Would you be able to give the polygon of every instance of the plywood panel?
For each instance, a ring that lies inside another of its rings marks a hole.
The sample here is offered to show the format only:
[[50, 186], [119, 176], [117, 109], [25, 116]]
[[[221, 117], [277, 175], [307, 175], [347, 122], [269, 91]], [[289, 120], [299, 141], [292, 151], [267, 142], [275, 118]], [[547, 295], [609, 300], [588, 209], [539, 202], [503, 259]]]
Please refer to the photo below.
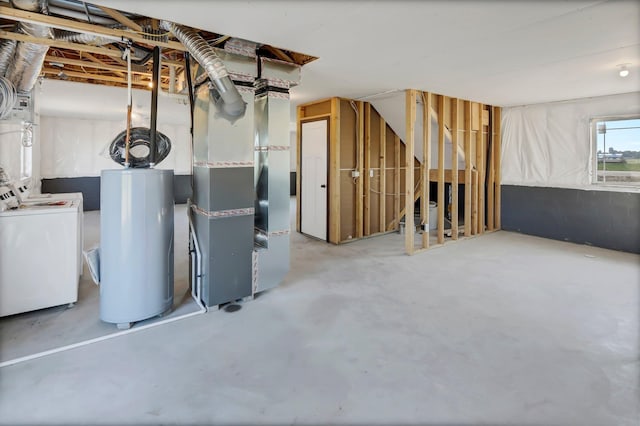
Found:
[[[385, 207], [386, 225], [385, 229], [389, 231], [394, 219], [395, 204], [394, 201], [395, 199], [394, 194], [399, 190], [395, 186], [396, 178], [395, 180], [396, 170], [392, 168], [387, 168], [385, 182], [386, 180]], [[392, 155], [387, 157], [394, 157]], [[390, 152], [393, 153], [393, 150]]]
[[394, 153], [395, 149], [395, 135], [392, 129], [387, 124], [385, 134], [386, 132], [386, 168], [395, 168], [396, 164], [396, 161]]
[[370, 121], [370, 167], [373, 168], [379, 168], [380, 166], [380, 118], [379, 114], [374, 110], [376, 109], [371, 108]]
[[303, 110], [302, 115], [305, 117], [331, 113], [331, 99], [317, 103], [308, 105], [301, 107]]
[[371, 183], [370, 198], [369, 222], [370, 228], [370, 234], [374, 234], [380, 231], [380, 199], [379, 195], [380, 171], [381, 170], [377, 169], [374, 172], [374, 176], [370, 179]]
[[351, 172], [343, 170], [340, 174], [340, 190], [341, 198], [340, 221], [341, 226], [340, 233], [340, 241], [343, 242], [355, 238], [356, 234], [356, 221], [355, 212], [356, 190], [356, 186], [351, 176]]
[[355, 169], [357, 161], [356, 152], [357, 147], [356, 140], [357, 122], [356, 117], [356, 113], [352, 108], [349, 102], [345, 100], [340, 100], [340, 142], [339, 146], [340, 152], [340, 165], [341, 169]]
[[472, 114], [472, 130], [476, 131], [480, 129], [480, 106], [481, 105], [476, 102], [472, 102], [471, 110]]

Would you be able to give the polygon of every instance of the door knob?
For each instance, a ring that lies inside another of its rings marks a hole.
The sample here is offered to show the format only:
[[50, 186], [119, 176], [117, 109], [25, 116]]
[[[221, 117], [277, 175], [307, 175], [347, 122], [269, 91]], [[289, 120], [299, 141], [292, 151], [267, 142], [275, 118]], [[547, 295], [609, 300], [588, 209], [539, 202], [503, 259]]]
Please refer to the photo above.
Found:
[[327, 185], [323, 184], [319, 186], [322, 188], [326, 188], [326, 186]]

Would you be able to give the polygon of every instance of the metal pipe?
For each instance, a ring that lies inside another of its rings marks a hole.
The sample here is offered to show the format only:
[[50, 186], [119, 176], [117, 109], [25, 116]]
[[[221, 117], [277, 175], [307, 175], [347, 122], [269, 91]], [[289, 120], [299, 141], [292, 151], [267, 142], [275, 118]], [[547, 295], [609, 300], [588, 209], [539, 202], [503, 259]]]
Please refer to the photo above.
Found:
[[153, 50], [153, 66], [152, 75], [153, 81], [151, 105], [150, 132], [150, 147], [149, 145], [150, 153], [150, 167], [154, 168], [156, 161], [156, 143], [157, 121], [158, 92], [160, 84], [160, 49], [157, 45]]
[[14, 55], [17, 42], [14, 40], [2, 40], [0, 43], [0, 77], [5, 75], [5, 73]]
[[[27, 42], [19, 42], [16, 46], [13, 59], [8, 66], [5, 75], [14, 85], [18, 92], [29, 92], [35, 84], [42, 67], [49, 46]], [[35, 37], [42, 38], [53, 38], [53, 33], [50, 27], [39, 24], [23, 22], [18, 24], [18, 32]], [[27, 11], [48, 14], [47, 4], [46, 0], [12, 0], [11, 3], [16, 8]]]
[[221, 103], [219, 107], [222, 116], [231, 121], [234, 121], [244, 115], [246, 110], [246, 104], [229, 76], [223, 61], [219, 58], [211, 46], [195, 31], [184, 26], [166, 21], [161, 21], [161, 27], [170, 31], [183, 44], [194, 59], [204, 68], [212, 83]]

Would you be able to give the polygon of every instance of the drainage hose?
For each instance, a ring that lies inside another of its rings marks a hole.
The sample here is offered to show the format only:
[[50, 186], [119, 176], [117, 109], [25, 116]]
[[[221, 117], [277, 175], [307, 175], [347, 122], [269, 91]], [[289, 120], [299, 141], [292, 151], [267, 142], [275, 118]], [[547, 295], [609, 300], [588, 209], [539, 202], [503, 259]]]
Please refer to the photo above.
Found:
[[[151, 153], [150, 148], [151, 132], [149, 128], [141, 127], [135, 127], [130, 129], [130, 142], [129, 159], [130, 167], [135, 168], [150, 168]], [[109, 147], [109, 155], [117, 164], [125, 165], [125, 150], [127, 131], [125, 130], [120, 133], [111, 143]], [[156, 132], [155, 164], [158, 164], [167, 157], [171, 149], [171, 140], [161, 132]], [[147, 147], [147, 155], [137, 156], [135, 148], [140, 146]]]

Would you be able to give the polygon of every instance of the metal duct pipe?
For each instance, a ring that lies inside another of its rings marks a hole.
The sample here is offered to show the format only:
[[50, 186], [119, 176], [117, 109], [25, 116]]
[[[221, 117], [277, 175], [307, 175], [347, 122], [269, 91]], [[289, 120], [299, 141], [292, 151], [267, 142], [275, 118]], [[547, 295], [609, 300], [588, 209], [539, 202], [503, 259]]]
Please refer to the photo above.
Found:
[[69, 42], [85, 44], [90, 45], [101, 46], [106, 44], [115, 43], [113, 38], [102, 37], [91, 34], [60, 30], [55, 30], [54, 35], [55, 39]]
[[14, 54], [17, 43], [15, 40], [2, 40], [0, 43], [0, 76], [4, 76], [5, 73]]
[[172, 32], [177, 39], [185, 46], [191, 55], [205, 70], [216, 90], [222, 103], [220, 107], [221, 112], [224, 117], [232, 121], [243, 116], [246, 110], [246, 104], [229, 76], [223, 61], [219, 58], [208, 42], [193, 30], [181, 25], [166, 21], [161, 21], [161, 27]]
[[[29, 92], [35, 84], [43, 65], [45, 56], [49, 46], [25, 42], [19, 42], [16, 47], [14, 57], [7, 69], [5, 77], [9, 79], [14, 85], [18, 92]], [[38, 24], [34, 24], [22, 22], [18, 26], [18, 32], [35, 37], [42, 38], [53, 38], [53, 32], [49, 27]], [[46, 0], [12, 0], [12, 5], [19, 9], [46, 14], [48, 13]]]

